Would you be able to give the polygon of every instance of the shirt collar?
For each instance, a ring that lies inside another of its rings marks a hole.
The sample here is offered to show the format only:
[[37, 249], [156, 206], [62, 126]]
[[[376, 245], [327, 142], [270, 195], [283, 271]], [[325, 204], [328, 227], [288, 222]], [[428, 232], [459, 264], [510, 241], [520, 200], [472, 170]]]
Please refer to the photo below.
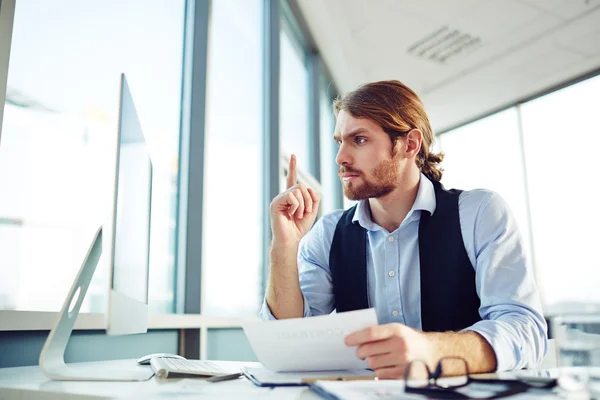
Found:
[[[425, 175], [421, 173], [418, 191], [415, 201], [411, 209], [405, 219], [407, 219], [416, 211], [426, 210], [433, 215], [436, 208], [436, 201], [434, 188], [433, 184]], [[354, 223], [358, 222], [361, 227], [372, 231], [382, 229], [377, 224], [372, 221], [370, 214], [370, 207], [367, 199], [358, 202], [356, 210], [354, 214], [352, 222]]]

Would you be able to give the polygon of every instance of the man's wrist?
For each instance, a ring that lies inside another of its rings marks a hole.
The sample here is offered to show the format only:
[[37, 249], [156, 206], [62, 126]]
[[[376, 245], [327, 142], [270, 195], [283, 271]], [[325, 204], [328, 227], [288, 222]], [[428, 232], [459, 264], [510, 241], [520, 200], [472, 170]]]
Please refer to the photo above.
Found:
[[491, 372], [496, 369], [496, 357], [494, 352], [490, 345], [485, 338], [476, 332], [467, 330], [458, 332], [429, 332], [425, 333], [428, 343], [428, 362], [431, 368], [435, 368], [441, 358], [454, 357], [458, 357], [464, 359], [467, 363], [470, 373], [482, 373]]
[[444, 356], [441, 343], [443, 336], [438, 332], [423, 332], [426, 338], [427, 344], [427, 362], [429, 366], [432, 370], [436, 367], [440, 359]]

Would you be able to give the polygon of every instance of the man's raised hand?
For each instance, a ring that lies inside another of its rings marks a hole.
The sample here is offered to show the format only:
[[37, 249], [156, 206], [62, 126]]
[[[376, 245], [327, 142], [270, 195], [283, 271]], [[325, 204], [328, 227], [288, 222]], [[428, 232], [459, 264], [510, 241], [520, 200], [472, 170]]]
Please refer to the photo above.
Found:
[[312, 189], [308, 188], [303, 184], [296, 184], [296, 157], [292, 154], [290, 161], [286, 183], [286, 190], [273, 199], [270, 206], [271, 221], [271, 225], [273, 236], [273, 243], [277, 245], [292, 246], [297, 246], [300, 240], [311, 228], [316, 218], [320, 201], [319, 197]]

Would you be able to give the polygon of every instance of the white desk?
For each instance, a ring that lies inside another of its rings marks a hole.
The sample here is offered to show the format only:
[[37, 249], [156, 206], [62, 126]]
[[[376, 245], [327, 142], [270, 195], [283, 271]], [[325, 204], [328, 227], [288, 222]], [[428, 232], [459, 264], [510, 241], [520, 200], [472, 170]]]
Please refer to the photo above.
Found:
[[[244, 378], [233, 381], [210, 383], [201, 378], [195, 379], [171, 379], [159, 380], [153, 377], [149, 381], [141, 382], [90, 382], [52, 381], [45, 377], [37, 366], [28, 367], [6, 368], [0, 369], [0, 400], [59, 399], [73, 400], [78, 399], [201, 399], [258, 399], [262, 400], [277, 399], [290, 399], [313, 400], [321, 398], [305, 387], [278, 388], [274, 389], [257, 387]], [[135, 359], [114, 361], [96, 362], [107, 367], [135, 363]], [[232, 366], [260, 366], [260, 363], [242, 362], [230, 362]], [[74, 366], [78, 364], [69, 364]]]
[[[214, 383], [206, 382], [204, 378], [186, 379], [171, 379], [159, 380], [154, 377], [144, 382], [100, 382], [52, 381], [45, 377], [37, 366], [0, 369], [0, 400], [59, 399], [73, 400], [78, 399], [141, 399], [148, 400], [171, 399], [253, 399], [268, 400], [272, 399], [317, 400], [322, 398], [305, 387], [259, 388], [243, 377], [237, 380]], [[130, 367], [135, 366], [135, 360], [120, 360], [89, 363], [108, 368]], [[261, 363], [247, 362], [229, 362], [219, 361], [228, 369], [237, 370], [243, 366], [256, 367]], [[477, 375], [481, 377], [511, 378], [515, 375], [510, 372]], [[548, 394], [546, 398], [561, 398], [556, 394]], [[579, 395], [568, 398], [583, 399]], [[79, 364], [69, 364], [74, 367]]]

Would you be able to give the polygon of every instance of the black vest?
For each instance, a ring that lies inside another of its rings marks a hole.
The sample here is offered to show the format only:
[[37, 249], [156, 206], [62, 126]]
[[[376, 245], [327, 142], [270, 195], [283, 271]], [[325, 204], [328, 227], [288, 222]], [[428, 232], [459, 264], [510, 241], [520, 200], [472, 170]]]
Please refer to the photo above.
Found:
[[[421, 314], [423, 331], [457, 331], [470, 326], [481, 319], [479, 315], [480, 300], [476, 291], [475, 272], [466, 252], [461, 232], [458, 205], [460, 190], [445, 190], [439, 182], [433, 182], [437, 206], [433, 215], [426, 211], [421, 211], [418, 237], [420, 264]], [[332, 276], [336, 312], [341, 312], [368, 308], [367, 279], [367, 231], [357, 223], [352, 223], [356, 205], [344, 212], [336, 227], [329, 256], [329, 263]]]

